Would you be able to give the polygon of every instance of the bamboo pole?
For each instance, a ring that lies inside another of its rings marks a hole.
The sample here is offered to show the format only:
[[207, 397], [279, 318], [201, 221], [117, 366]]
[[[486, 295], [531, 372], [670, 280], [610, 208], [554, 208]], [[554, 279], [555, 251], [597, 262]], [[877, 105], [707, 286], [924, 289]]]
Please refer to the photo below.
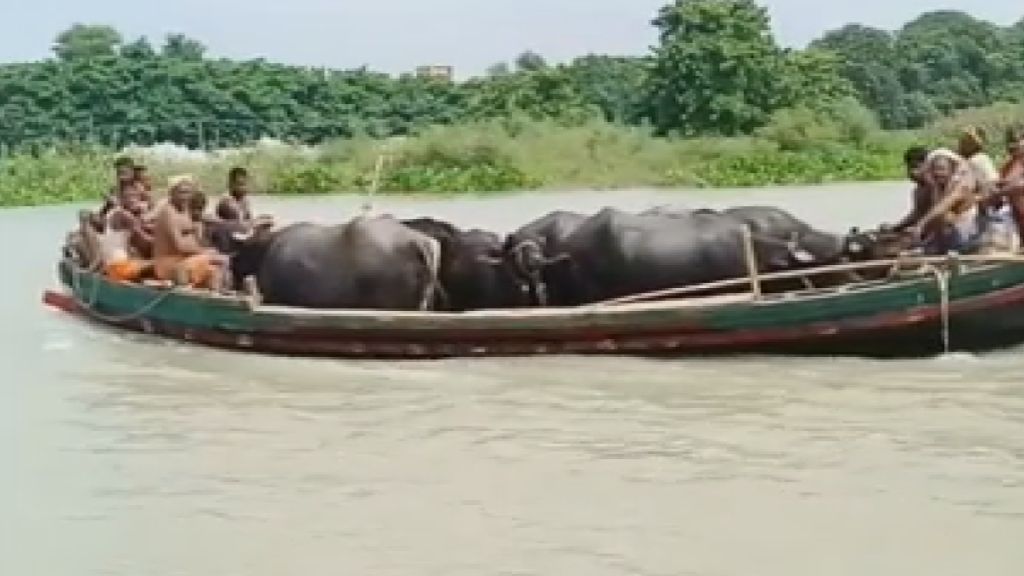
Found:
[[373, 204], [373, 200], [379, 188], [386, 157], [383, 153], [378, 155], [376, 162], [373, 176], [371, 181], [371, 185], [368, 191], [366, 199], [362, 207], [364, 214], [367, 214], [372, 211]]
[[761, 298], [762, 293], [757, 260], [753, 240], [752, 233], [748, 225], [742, 226], [742, 238], [745, 262], [747, 269], [752, 294], [755, 299]]

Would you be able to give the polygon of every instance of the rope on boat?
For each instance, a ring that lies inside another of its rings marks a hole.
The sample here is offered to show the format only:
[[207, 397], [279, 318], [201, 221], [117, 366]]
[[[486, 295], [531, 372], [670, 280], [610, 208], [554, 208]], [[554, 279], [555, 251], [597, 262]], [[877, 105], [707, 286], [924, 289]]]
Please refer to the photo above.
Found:
[[950, 275], [949, 271], [936, 266], [929, 264], [926, 269], [935, 277], [940, 299], [941, 339], [943, 347], [943, 352], [946, 354], [950, 353], [951, 348], [950, 341], [950, 296], [949, 283]]
[[88, 299], [84, 299], [80, 296], [83, 291], [82, 278], [88, 274], [94, 274], [96, 266], [92, 266], [87, 269], [81, 269], [73, 263], [66, 261], [71, 273], [72, 296], [79, 308], [88, 315], [98, 320], [110, 323], [121, 323], [140, 319], [168, 298], [174, 291], [166, 290], [160, 293], [154, 298], [136, 310], [124, 315], [108, 315], [98, 311], [96, 307], [99, 297], [99, 280], [94, 277]]

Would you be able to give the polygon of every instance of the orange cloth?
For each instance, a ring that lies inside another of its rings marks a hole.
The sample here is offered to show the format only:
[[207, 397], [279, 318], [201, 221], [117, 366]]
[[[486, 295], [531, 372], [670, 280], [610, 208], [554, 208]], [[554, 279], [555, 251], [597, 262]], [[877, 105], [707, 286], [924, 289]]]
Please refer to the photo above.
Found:
[[154, 261], [155, 275], [158, 280], [174, 281], [178, 278], [179, 271], [183, 272], [183, 276], [188, 284], [194, 287], [213, 289], [212, 282], [216, 265], [212, 261], [211, 254], [198, 254], [186, 257], [175, 256], [158, 258]]
[[125, 282], [133, 282], [138, 281], [147, 267], [147, 263], [140, 260], [128, 259], [107, 263], [104, 267], [104, 272], [106, 276], [114, 280]]

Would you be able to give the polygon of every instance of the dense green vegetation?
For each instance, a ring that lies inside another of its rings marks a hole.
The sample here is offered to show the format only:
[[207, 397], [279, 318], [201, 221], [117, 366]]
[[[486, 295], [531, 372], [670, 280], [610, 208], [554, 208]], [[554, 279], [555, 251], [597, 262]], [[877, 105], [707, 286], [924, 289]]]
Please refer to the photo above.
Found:
[[[223, 192], [228, 170], [237, 164], [251, 168], [259, 189], [279, 194], [324, 194], [341, 190], [366, 191], [372, 186], [377, 158], [383, 151], [389, 159], [380, 182], [381, 192], [473, 193], [538, 188], [572, 188], [603, 189], [626, 186], [747, 186], [877, 180], [903, 178], [900, 156], [907, 146], [917, 143], [932, 145], [952, 142], [956, 128], [966, 123], [986, 126], [995, 134], [1020, 117], [1020, 107], [1008, 104], [969, 110], [916, 131], [885, 132], [872, 129], [871, 115], [855, 103], [840, 101], [833, 108], [783, 110], [753, 136], [728, 137], [666, 138], [653, 136], [649, 130], [599, 120], [568, 127], [551, 120], [498, 119], [429, 128], [414, 138], [384, 141], [363, 137], [334, 141], [312, 150], [296, 146], [259, 146], [244, 148], [232, 154], [210, 153], [194, 159], [174, 160], [129, 150], [149, 167], [158, 186], [170, 175], [185, 172], [195, 173], [209, 192]], [[28, 205], [71, 200], [95, 200], [110, 186], [110, 152], [102, 148], [61, 147], [34, 154], [17, 154], [0, 163], [0, 205]]]
[[110, 149], [165, 141], [204, 149], [243, 146], [263, 135], [320, 147], [314, 156], [290, 148], [249, 151], [241, 158], [181, 166], [150, 159], [158, 174], [186, 168], [218, 181], [228, 162], [242, 162], [262, 172], [267, 189], [282, 193], [309, 193], [368, 187], [381, 144], [388, 141], [390, 161], [380, 186], [388, 191], [463, 192], [555, 186], [692, 185], [747, 185], [885, 178], [899, 175], [899, 149], [915, 138], [936, 139], [966, 120], [987, 125], [993, 135], [1024, 117], [1024, 20], [1006, 29], [953, 10], [925, 14], [894, 33], [854, 24], [828, 33], [804, 50], [782, 49], [774, 39], [766, 11], [751, 0], [675, 0], [653, 17], [660, 39], [650, 54], [635, 56], [589, 55], [551, 66], [538, 54], [524, 53], [511, 64], [496, 63], [485, 76], [460, 82], [381, 74], [363, 69], [342, 71], [206, 58], [203, 44], [181, 35], [171, 35], [157, 48], [144, 38], [128, 41], [108, 26], [76, 25], [56, 37], [53, 60], [0, 66], [0, 205], [26, 204], [94, 196], [104, 188]]

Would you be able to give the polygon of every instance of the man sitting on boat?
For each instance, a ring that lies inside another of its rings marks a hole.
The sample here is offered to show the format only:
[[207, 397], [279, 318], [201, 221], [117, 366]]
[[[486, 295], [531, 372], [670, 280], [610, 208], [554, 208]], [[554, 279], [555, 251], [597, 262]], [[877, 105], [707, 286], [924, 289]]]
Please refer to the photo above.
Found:
[[172, 178], [168, 188], [168, 199], [157, 215], [154, 237], [154, 256], [155, 274], [158, 279], [172, 281], [180, 285], [217, 290], [222, 289], [227, 258], [213, 250], [204, 247], [200, 238], [201, 226], [194, 221], [189, 203], [197, 189], [196, 181], [189, 175]]
[[251, 192], [249, 174], [245, 168], [235, 167], [230, 170], [228, 178], [228, 193], [220, 199], [215, 210], [216, 217], [223, 222], [242, 224], [246, 227], [270, 227], [274, 224], [271, 217], [263, 215], [254, 218], [250, 198]]
[[106, 276], [115, 280], [127, 282], [137, 282], [152, 272], [152, 263], [144, 257], [151, 247], [152, 240], [143, 226], [141, 220], [129, 206], [115, 205], [106, 212], [101, 221], [102, 225], [98, 230], [95, 224], [95, 215], [87, 212], [80, 213], [80, 242], [89, 265], [100, 268]]

